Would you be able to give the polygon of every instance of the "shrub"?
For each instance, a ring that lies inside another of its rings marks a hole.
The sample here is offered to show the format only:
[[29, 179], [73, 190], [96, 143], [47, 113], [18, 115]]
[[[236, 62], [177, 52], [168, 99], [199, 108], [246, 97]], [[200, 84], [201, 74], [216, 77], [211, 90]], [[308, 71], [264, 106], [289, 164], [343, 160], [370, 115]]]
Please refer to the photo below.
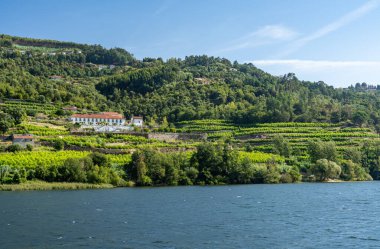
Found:
[[56, 140], [53, 144], [53, 148], [57, 151], [63, 150], [64, 148], [65, 142], [60, 139]]
[[20, 145], [16, 144], [14, 144], [9, 146], [6, 148], [7, 153], [8, 152], [15, 152], [22, 151], [23, 149]]
[[33, 150], [33, 146], [31, 144], [27, 144], [26, 146], [26, 150], [31, 151]]
[[341, 168], [339, 165], [332, 161], [330, 161], [326, 159], [320, 159], [314, 164], [312, 164], [310, 169], [313, 175], [314, 174], [315, 176], [317, 181], [324, 181], [330, 178], [332, 179], [337, 178], [338, 178], [341, 172]]

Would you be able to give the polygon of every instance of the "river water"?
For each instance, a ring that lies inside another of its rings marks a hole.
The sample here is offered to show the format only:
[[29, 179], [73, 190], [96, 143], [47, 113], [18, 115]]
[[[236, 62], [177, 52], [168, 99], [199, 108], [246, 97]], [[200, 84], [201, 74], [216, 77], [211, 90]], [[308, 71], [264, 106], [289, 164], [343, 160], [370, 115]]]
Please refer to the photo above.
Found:
[[54, 191], [0, 192], [0, 248], [171, 248], [330, 248], [380, 248], [380, 182], [363, 182], [359, 183], [292, 184], [272, 185], [245, 185], [202, 187], [123, 188], [102, 190]]

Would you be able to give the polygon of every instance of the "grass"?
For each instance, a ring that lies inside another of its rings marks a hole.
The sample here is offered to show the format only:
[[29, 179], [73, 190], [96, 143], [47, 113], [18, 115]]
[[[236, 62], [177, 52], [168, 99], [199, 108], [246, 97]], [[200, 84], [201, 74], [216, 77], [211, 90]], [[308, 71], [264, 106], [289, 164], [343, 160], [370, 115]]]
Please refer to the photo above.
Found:
[[68, 190], [89, 189], [97, 189], [114, 188], [114, 186], [110, 184], [100, 184], [78, 183], [56, 182], [33, 181], [26, 181], [28, 182], [17, 184], [0, 184], [0, 191], [15, 191], [38, 190]]

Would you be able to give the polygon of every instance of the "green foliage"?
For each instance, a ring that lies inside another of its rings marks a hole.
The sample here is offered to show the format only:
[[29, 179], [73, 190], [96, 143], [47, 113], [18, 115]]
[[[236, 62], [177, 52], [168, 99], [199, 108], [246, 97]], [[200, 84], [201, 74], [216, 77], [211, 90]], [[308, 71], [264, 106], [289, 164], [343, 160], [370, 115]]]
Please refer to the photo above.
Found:
[[278, 154], [285, 157], [289, 157], [291, 154], [291, 149], [290, 145], [288, 141], [284, 139], [285, 138], [279, 135], [276, 135], [273, 139], [274, 149], [274, 153]]
[[125, 167], [128, 177], [139, 185], [147, 186], [148, 185], [176, 185], [180, 184], [191, 185], [193, 181], [188, 177], [194, 174], [194, 170], [188, 168], [187, 157], [183, 154], [179, 153], [171, 154], [165, 154], [151, 149], [139, 150], [132, 155], [132, 161]]
[[0, 183], [4, 183], [8, 181], [10, 175], [12, 170], [11, 167], [10, 167], [6, 165], [0, 165]]
[[310, 170], [315, 176], [317, 181], [325, 181], [328, 179], [333, 179], [338, 178], [341, 172], [341, 168], [339, 165], [332, 161], [330, 161], [326, 159], [320, 159], [315, 162], [315, 163], [311, 165]]
[[24, 167], [27, 169], [35, 169], [38, 167], [47, 168], [53, 166], [58, 166], [62, 165], [65, 160], [69, 158], [82, 158], [90, 154], [88, 152], [72, 151], [60, 151], [56, 152], [44, 151], [22, 151], [15, 153], [0, 153], [0, 165], [7, 165], [13, 168]]
[[106, 155], [97, 152], [93, 152], [90, 157], [92, 160], [94, 165], [96, 165], [102, 167], [108, 167], [110, 166], [110, 162]]
[[147, 169], [146, 167], [144, 153], [139, 151], [140, 152], [135, 152], [132, 156], [132, 160], [129, 173], [131, 178], [135, 180], [137, 184], [142, 186], [151, 185], [152, 181], [147, 175]]
[[10, 114], [0, 112], [0, 131], [3, 135], [4, 134], [13, 126], [14, 126], [14, 120]]
[[28, 151], [32, 151], [33, 150], [33, 146], [31, 144], [27, 144], [26, 147], [27, 152]]
[[129, 180], [135, 181], [137, 185], [181, 185], [204, 184], [254, 183], [278, 183], [282, 175], [289, 174], [289, 182], [295, 182], [300, 180], [299, 172], [292, 171], [289, 167], [282, 168], [273, 157], [267, 157], [266, 164], [256, 164], [255, 154], [249, 153], [241, 155], [237, 150], [232, 148], [230, 144], [220, 144], [205, 143], [198, 145], [196, 152], [191, 154], [187, 153], [163, 153], [156, 150], [149, 149], [139, 150], [132, 155], [132, 161], [124, 166]]
[[335, 145], [333, 142], [312, 141], [310, 141], [308, 145], [308, 150], [311, 162], [314, 163], [318, 161], [320, 159], [326, 159], [330, 161], [336, 161], [337, 157], [337, 153]]
[[58, 168], [59, 177], [62, 181], [69, 182], [86, 182], [87, 178], [86, 179], [85, 166], [85, 161], [77, 158], [68, 158], [61, 167]]
[[245, 158], [247, 158], [253, 162], [258, 163], [265, 163], [269, 160], [273, 160], [278, 163], [284, 162], [284, 158], [278, 155], [267, 153], [256, 151], [249, 152], [239, 151], [239, 159], [241, 160]]
[[21, 124], [26, 117], [26, 112], [25, 114], [24, 110], [20, 109], [10, 109], [6, 111], [8, 112], [7, 113], [14, 119], [14, 124], [16, 125]]
[[353, 163], [360, 164], [361, 162], [362, 157], [360, 149], [356, 148], [346, 148], [343, 152], [343, 157], [345, 160], [349, 160], [353, 162]]
[[64, 145], [65, 145], [64, 141], [63, 141], [59, 139], [55, 141], [53, 145], [53, 147], [56, 151], [60, 151], [64, 149]]
[[366, 172], [364, 168], [359, 165], [358, 163], [354, 163], [353, 161], [349, 160], [342, 164], [342, 179], [352, 181], [359, 181], [372, 180], [372, 177]]
[[354, 113], [352, 119], [355, 124], [359, 126], [361, 126], [367, 122], [369, 118], [369, 115], [364, 111], [358, 111]]
[[6, 149], [7, 152], [16, 152], [21, 151], [24, 149], [18, 144], [11, 144], [13, 145], [9, 145]]
[[361, 161], [362, 166], [373, 176], [375, 176], [380, 170], [380, 142], [378, 141], [366, 141], [362, 146], [361, 150], [362, 154]]
[[46, 126], [37, 125], [32, 123], [22, 123], [16, 127], [16, 128], [21, 131], [18, 133], [27, 133], [40, 136], [46, 136], [63, 135], [68, 134], [68, 133], [67, 129], [61, 126], [57, 126], [53, 128], [46, 125]]

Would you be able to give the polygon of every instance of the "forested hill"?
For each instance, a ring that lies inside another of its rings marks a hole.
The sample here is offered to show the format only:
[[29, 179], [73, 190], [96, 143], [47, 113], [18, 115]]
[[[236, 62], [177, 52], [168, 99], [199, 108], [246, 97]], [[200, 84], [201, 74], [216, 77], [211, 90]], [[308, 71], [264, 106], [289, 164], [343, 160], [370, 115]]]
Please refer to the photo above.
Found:
[[166, 117], [169, 122], [197, 119], [222, 119], [231, 120], [237, 123], [276, 122], [312, 122], [345, 123], [359, 126], [380, 127], [380, 100], [378, 87], [368, 86], [364, 83], [345, 89], [336, 89], [321, 82], [308, 82], [299, 80], [291, 73], [280, 77], [270, 75], [250, 64], [242, 64], [225, 59], [205, 56], [189, 56], [184, 59], [171, 59], [164, 61], [159, 58], [145, 58], [141, 60], [134, 58], [132, 54], [120, 48], [106, 49], [99, 45], [87, 45], [74, 43], [16, 37], [0, 34], [0, 100], [17, 99], [34, 102], [51, 103], [62, 106], [73, 105], [88, 111], [110, 110], [123, 112], [127, 115], [136, 114], [144, 115], [149, 122], [160, 122]]

